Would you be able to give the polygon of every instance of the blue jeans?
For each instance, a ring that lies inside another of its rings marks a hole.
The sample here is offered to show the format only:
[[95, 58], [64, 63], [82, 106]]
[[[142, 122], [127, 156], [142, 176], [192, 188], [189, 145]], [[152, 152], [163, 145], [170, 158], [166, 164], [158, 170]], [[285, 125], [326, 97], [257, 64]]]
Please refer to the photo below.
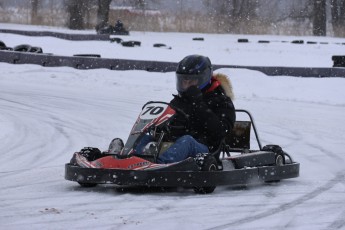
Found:
[[[176, 142], [168, 148], [165, 152], [161, 154], [157, 160], [158, 163], [172, 163], [176, 162], [181, 161], [189, 157], [194, 157], [199, 153], [208, 153], [209, 151], [208, 147], [207, 146], [196, 141], [192, 136], [188, 135], [184, 135], [176, 140]], [[144, 135], [137, 145], [135, 149], [136, 153], [140, 154], [143, 150], [146, 145], [147, 144], [152, 141], [153, 141], [153, 137], [149, 135]]]
[[160, 155], [158, 159], [158, 163], [171, 163], [181, 161], [189, 157], [194, 157], [199, 153], [208, 153], [209, 151], [208, 147], [207, 146], [196, 141], [192, 136], [188, 135], [184, 135], [176, 140], [176, 142], [168, 148], [165, 152]]
[[148, 134], [144, 135], [143, 135], [139, 141], [134, 149], [136, 154], [142, 154], [143, 151], [145, 146], [150, 142], [154, 141], [154, 138], [150, 135], [146, 135]]

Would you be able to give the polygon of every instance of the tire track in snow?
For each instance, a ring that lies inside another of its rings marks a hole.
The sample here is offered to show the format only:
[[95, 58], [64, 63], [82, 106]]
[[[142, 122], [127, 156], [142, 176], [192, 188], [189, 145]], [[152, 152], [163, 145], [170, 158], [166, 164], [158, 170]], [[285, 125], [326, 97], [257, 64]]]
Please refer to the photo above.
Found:
[[345, 227], [345, 211], [343, 211], [334, 222], [329, 225], [326, 229], [329, 230], [336, 229], [340, 229], [344, 227]]
[[[343, 211], [338, 217], [335, 221], [334, 221], [326, 228], [327, 230], [334, 229], [340, 229], [344, 227], [345, 227], [345, 211]], [[343, 185], [345, 185], [345, 175], [342, 182]]]
[[[232, 226], [244, 224], [268, 217], [295, 207], [307, 201], [311, 200], [334, 187], [337, 183], [342, 183], [345, 178], [345, 173], [342, 171], [337, 174], [334, 178], [330, 180], [325, 184], [304, 195], [299, 198], [292, 201], [288, 203], [283, 204], [277, 207], [258, 214], [247, 217], [233, 221], [229, 223], [224, 224], [210, 228], [205, 229], [208, 230], [219, 230], [228, 229]], [[331, 226], [336, 227], [341, 227], [345, 225], [345, 219], [341, 218], [332, 223]], [[342, 218], [344, 216], [345, 212], [344, 211], [341, 215]]]
[[[5, 146], [2, 148], [6, 154], [3, 156], [3, 160], [7, 158], [12, 159], [24, 158], [28, 165], [32, 167], [44, 164], [44, 163], [49, 161], [55, 157], [54, 155], [45, 154], [48, 148], [46, 143], [52, 143], [48, 140], [51, 133], [51, 137], [58, 136], [64, 139], [66, 144], [65, 149], [71, 145], [69, 135], [63, 131], [59, 123], [55, 122], [54, 116], [49, 116], [49, 113], [54, 113], [45, 107], [41, 108], [38, 106], [33, 106], [31, 101], [26, 103], [24, 99], [19, 101], [2, 99], [3, 104], [1, 103], [0, 107], [6, 111], [5, 118], [7, 122], [13, 125], [12, 133], [7, 138], [11, 139], [10, 144]], [[30, 153], [31, 158], [27, 158], [27, 153]], [[43, 129], [45, 124], [48, 128]], [[50, 133], [46, 133], [48, 129]]]
[[[96, 124], [91, 124], [86, 120], [72, 114], [68, 112], [69, 107], [73, 109], [83, 107], [88, 109], [96, 106], [105, 111], [109, 110], [109, 102], [104, 102], [97, 100], [82, 99], [74, 96], [64, 96], [52, 94], [39, 93], [35, 92], [24, 93], [2, 92], [3, 96], [0, 99], [0, 107], [3, 111], [0, 117], [4, 117], [4, 121], [14, 128], [9, 129], [10, 133], [6, 135], [5, 139], [9, 143], [3, 146], [3, 159], [9, 158], [8, 160], [21, 158], [28, 162], [32, 167], [43, 165], [71, 151], [76, 138], [71, 134], [75, 133], [79, 136], [86, 132], [98, 136], [100, 134], [91, 132], [93, 129], [97, 130]], [[25, 158], [26, 154], [30, 152], [31, 158]], [[49, 145], [55, 146], [53, 149]], [[53, 150], [55, 154], [50, 153]]]

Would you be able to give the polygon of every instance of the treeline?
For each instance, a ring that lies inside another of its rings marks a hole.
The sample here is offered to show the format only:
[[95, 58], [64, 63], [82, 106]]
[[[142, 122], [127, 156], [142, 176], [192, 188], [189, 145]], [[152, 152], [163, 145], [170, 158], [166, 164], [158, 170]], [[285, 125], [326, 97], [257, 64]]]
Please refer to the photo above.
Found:
[[5, 22], [65, 26], [72, 29], [86, 29], [103, 27], [113, 23], [120, 18], [128, 30], [143, 31], [174, 32], [226, 33], [248, 34], [304, 35], [345, 37], [345, 0], [259, 0], [207, 0], [197, 1], [201, 10], [194, 10], [188, 0], [170, 1], [176, 4], [170, 4], [168, 9], [163, 7], [168, 3], [162, 0], [73, 0], [18, 0], [14, 2], [27, 2], [22, 4], [11, 5], [5, 4], [5, 0], [0, 0], [0, 21]]

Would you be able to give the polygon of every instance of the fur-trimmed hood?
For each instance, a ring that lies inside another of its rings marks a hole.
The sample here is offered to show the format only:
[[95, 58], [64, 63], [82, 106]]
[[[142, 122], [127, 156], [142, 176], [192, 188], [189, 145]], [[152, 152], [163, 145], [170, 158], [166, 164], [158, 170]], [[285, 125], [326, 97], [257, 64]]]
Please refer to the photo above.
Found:
[[226, 95], [232, 99], [230, 100], [234, 100], [234, 94], [232, 84], [230, 80], [227, 75], [219, 73], [215, 74], [212, 76], [218, 81], [219, 81], [221, 86], [225, 92]]

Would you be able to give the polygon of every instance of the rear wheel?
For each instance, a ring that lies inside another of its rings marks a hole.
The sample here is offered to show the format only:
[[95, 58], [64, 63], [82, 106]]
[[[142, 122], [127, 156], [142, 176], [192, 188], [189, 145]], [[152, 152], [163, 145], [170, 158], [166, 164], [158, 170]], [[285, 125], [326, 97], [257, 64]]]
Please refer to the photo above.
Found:
[[275, 161], [277, 166], [283, 166], [284, 164], [284, 156], [280, 154], [278, 155], [276, 155], [276, 160]]
[[280, 166], [285, 165], [285, 154], [281, 147], [278, 145], [267, 145], [263, 147], [264, 152], [265, 151], [270, 151], [275, 153], [275, 165]]
[[[281, 166], [285, 165], [285, 156], [284, 152], [280, 146], [276, 145], [268, 145], [263, 147], [263, 150], [270, 151], [274, 152], [275, 154], [275, 166]], [[277, 183], [281, 181], [279, 180], [274, 180], [270, 181], [264, 181], [267, 183]]]
[[[207, 156], [204, 160], [204, 163], [201, 169], [201, 171], [217, 171], [218, 168], [216, 158], [212, 156], [208, 157]], [[211, 193], [215, 190], [216, 186], [209, 186], [205, 187], [194, 187], [194, 192], [198, 194], [207, 194]]]

